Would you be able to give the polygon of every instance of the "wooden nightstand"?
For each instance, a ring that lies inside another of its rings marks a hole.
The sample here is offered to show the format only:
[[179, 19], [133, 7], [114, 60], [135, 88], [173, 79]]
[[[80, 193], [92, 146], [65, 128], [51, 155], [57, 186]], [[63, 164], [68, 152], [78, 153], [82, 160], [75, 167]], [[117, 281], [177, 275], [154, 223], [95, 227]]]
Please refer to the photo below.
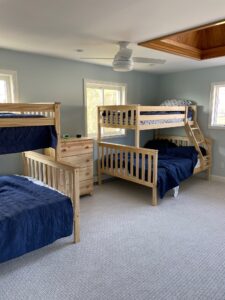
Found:
[[[60, 144], [61, 152], [61, 156], [60, 161], [67, 162], [80, 169], [80, 195], [93, 194], [93, 139], [84, 137], [82, 138], [75, 138], [61, 139], [61, 146]], [[51, 149], [45, 149], [45, 154], [49, 155], [54, 157], [55, 155], [54, 150], [50, 148]]]

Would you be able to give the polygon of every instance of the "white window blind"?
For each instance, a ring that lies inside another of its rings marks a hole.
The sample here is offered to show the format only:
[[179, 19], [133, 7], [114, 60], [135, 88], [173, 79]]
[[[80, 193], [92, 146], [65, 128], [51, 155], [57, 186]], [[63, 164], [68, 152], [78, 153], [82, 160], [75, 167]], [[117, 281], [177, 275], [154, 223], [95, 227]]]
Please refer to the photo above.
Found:
[[214, 83], [212, 84], [211, 93], [211, 108], [210, 123], [210, 127], [221, 128], [225, 128], [225, 82], [223, 83]]
[[16, 98], [17, 84], [16, 76], [16, 72], [12, 71], [0, 70], [0, 103], [9, 103], [14, 102]]
[[[95, 138], [97, 135], [97, 107], [103, 105], [121, 105], [126, 103], [126, 85], [118, 83], [98, 82], [89, 80], [85, 80], [84, 83], [85, 95], [86, 117], [86, 132], [87, 136]], [[124, 135], [126, 130], [117, 128], [102, 128], [102, 137], [108, 137]]]

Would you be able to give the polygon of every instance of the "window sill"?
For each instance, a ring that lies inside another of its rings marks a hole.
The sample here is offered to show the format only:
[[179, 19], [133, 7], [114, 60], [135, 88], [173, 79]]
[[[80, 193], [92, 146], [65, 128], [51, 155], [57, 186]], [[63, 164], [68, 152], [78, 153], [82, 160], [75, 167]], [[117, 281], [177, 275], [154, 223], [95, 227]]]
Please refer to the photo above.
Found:
[[[127, 137], [127, 134], [122, 134], [124, 135], [119, 135], [107, 136], [103, 136], [102, 135], [101, 140], [104, 140], [116, 138], [122, 138]], [[99, 139], [95, 136], [91, 137], [90, 135], [89, 138], [91, 138], [97, 141]]]

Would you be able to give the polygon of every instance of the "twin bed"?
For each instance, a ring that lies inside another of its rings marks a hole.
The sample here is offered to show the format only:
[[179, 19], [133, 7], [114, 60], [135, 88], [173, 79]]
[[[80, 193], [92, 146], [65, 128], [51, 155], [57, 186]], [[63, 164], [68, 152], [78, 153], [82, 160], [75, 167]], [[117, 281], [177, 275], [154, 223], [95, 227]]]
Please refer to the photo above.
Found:
[[[197, 109], [196, 105], [160, 106], [120, 105], [122, 106], [102, 106], [98, 107], [98, 172], [99, 184], [101, 184], [101, 175], [106, 174], [140, 184], [152, 188], [152, 196], [151, 201], [152, 205], [157, 205], [157, 191], [162, 199], [167, 191], [178, 186], [182, 181], [199, 172], [208, 171], [208, 175], [211, 168], [211, 141], [205, 138], [201, 141], [201, 145], [193, 142], [192, 138], [196, 141], [192, 128], [197, 128]], [[135, 133], [135, 146], [122, 145], [102, 142], [101, 137], [102, 127], [132, 129]], [[173, 127], [184, 127], [189, 137], [163, 136], [157, 134], [155, 141], [152, 141], [143, 148], [140, 147], [140, 132], [144, 130], [167, 128]]]
[[[74, 242], [79, 242], [80, 238], [79, 207], [79, 169], [60, 163], [49, 157], [35, 152], [23, 152], [24, 176], [0, 176], [0, 263], [49, 244], [60, 238], [71, 235], [74, 231]], [[34, 150], [51, 146], [56, 148], [57, 160], [60, 156], [60, 148], [56, 141], [60, 135], [60, 103], [54, 103], [52, 104], [0, 104], [0, 154], [13, 153], [30, 150]], [[66, 186], [60, 183], [60, 178], [66, 180], [71, 183]]]

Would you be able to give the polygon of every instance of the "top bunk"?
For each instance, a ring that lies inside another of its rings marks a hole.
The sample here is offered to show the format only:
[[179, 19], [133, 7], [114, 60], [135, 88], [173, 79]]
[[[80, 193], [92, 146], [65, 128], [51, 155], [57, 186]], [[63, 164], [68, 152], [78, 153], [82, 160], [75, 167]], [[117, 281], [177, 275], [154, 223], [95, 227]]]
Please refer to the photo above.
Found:
[[52, 147], [56, 149], [56, 152], [59, 156], [59, 147], [57, 147], [57, 140], [59, 140], [60, 134], [60, 103], [0, 103], [0, 154], [4, 154], [15, 153]]
[[135, 130], [144, 130], [166, 128], [179, 127], [183, 127], [187, 122], [192, 126], [197, 116], [197, 109], [196, 105], [184, 106], [153, 106], [131, 105], [116, 105], [114, 106], [98, 106], [98, 125], [99, 129], [103, 127], [116, 128], [130, 129]]

